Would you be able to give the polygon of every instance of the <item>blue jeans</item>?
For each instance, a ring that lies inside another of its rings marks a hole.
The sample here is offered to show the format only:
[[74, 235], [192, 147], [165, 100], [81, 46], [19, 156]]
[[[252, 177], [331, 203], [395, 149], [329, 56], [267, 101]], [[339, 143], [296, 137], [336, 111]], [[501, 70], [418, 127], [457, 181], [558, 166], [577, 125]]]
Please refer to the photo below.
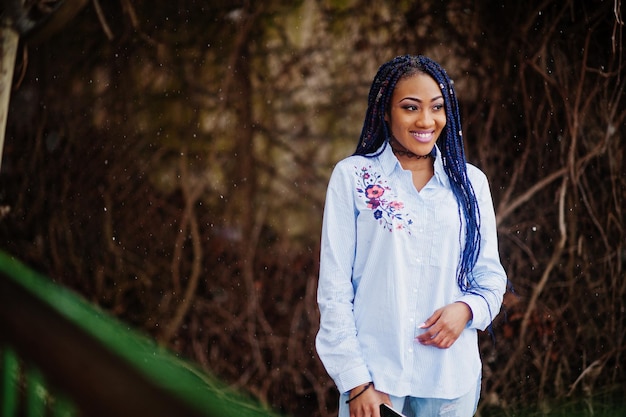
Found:
[[[481, 383], [481, 377], [477, 382], [476, 387], [461, 397], [454, 399], [422, 398], [412, 397], [398, 397], [390, 396], [394, 409], [400, 411], [407, 417], [470, 417], [475, 414], [480, 397]], [[348, 394], [346, 393], [340, 396], [339, 412], [338, 417], [349, 417], [349, 405], [344, 403], [348, 398]]]

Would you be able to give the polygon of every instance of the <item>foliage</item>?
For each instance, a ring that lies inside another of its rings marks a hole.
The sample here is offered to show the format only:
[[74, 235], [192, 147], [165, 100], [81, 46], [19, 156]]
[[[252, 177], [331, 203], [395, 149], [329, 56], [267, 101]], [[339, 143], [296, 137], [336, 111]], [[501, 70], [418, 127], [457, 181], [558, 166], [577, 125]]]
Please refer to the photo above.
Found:
[[321, 0], [249, 2], [93, 0], [62, 33], [38, 43], [22, 43], [11, 104], [0, 184], [2, 247], [69, 286], [238, 387], [244, 387], [266, 403], [294, 415], [333, 415], [338, 395], [315, 354], [313, 342], [318, 320], [315, 298], [319, 232], [325, 185], [333, 163], [352, 152], [360, 131], [369, 85], [379, 64], [400, 53], [424, 53], [441, 62], [455, 80], [461, 102], [469, 159], [489, 175], [498, 217], [501, 255], [513, 288], [495, 325], [496, 343], [481, 336], [484, 365], [483, 410], [509, 410], [535, 403], [541, 408], [553, 400], [568, 400], [624, 387], [625, 310], [624, 143], [626, 70], [623, 65], [623, 21], [620, 1], [465, 1], [382, 2]]

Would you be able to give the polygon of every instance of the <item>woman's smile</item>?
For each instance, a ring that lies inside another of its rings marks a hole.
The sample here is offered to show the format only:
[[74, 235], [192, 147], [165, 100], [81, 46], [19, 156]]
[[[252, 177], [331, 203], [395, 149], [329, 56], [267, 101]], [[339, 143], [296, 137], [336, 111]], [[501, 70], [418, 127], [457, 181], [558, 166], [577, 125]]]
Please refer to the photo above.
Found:
[[434, 129], [429, 131], [419, 131], [421, 132], [416, 131], [412, 131], [411, 133], [417, 141], [424, 143], [427, 143], [433, 140]]

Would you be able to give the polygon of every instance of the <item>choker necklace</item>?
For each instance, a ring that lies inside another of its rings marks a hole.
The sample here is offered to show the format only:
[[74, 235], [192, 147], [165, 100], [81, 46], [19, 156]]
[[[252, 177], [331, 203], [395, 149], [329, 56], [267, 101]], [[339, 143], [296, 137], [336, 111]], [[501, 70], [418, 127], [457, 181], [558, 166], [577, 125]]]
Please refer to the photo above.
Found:
[[388, 141], [391, 147], [394, 154], [398, 156], [405, 156], [409, 158], [422, 159], [435, 158], [431, 153], [424, 155], [419, 155], [412, 152], [407, 149], [403, 146], [393, 137]]

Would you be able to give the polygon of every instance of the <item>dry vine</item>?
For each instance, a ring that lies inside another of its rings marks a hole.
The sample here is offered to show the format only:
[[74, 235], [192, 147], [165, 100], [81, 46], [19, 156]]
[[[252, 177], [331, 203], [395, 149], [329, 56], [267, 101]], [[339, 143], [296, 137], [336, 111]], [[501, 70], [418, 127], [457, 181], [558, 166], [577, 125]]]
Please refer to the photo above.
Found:
[[[61, 62], [45, 54], [65, 41], [52, 39], [50, 47], [29, 55], [29, 65], [13, 101], [20, 118], [9, 119], [7, 168], [0, 172], [2, 205], [11, 209], [0, 218], [3, 247], [171, 347], [233, 386], [288, 414], [327, 417], [335, 414], [338, 394], [313, 349], [318, 323], [316, 299], [319, 230], [311, 220], [306, 237], [292, 240], [271, 218], [286, 216], [293, 207], [320, 218], [324, 187], [332, 165], [329, 143], [357, 138], [360, 121], [353, 121], [355, 138], [349, 138], [344, 108], [365, 100], [372, 57], [407, 51], [432, 52], [445, 60], [458, 82], [469, 158], [489, 175], [496, 208], [502, 258], [515, 292], [506, 294], [504, 311], [495, 322], [496, 346], [485, 334], [481, 339], [484, 368], [482, 414], [529, 404], [548, 410], [553, 402], [583, 396], [593, 403], [594, 395], [623, 390], [626, 380], [623, 365], [626, 342], [625, 177], [626, 69], [623, 64], [623, 23], [620, 0], [586, 9], [576, 1], [536, 0], [522, 6], [506, 1], [494, 8], [487, 3], [423, 1], [401, 9], [369, 8], [363, 0], [339, 10], [324, 2], [318, 21], [343, 40], [351, 53], [338, 63], [326, 43], [315, 40], [299, 49], [290, 43], [293, 27], [280, 25], [292, 5], [276, 0], [257, 6], [248, 1], [210, 5], [214, 26], [193, 20], [206, 11], [197, 2], [163, 3], [177, 17], [165, 24], [150, 3], [93, 1], [89, 20], [74, 29], [86, 34], [79, 50]], [[332, 97], [317, 107], [295, 106], [292, 100], [319, 74], [325, 83], [308, 96]], [[232, 117], [232, 124], [201, 133], [202, 112]], [[98, 75], [114, 87], [97, 92], [85, 86]], [[291, 188], [295, 199], [275, 205], [276, 190]], [[309, 118], [327, 119], [329, 132], [312, 131]], [[224, 49], [214, 54], [206, 45], [224, 41]], [[344, 85], [331, 77], [344, 72], [351, 75]], [[213, 85], [201, 75], [215, 70]], [[169, 113], [186, 115], [193, 115], [171, 122]], [[167, 24], [186, 28], [174, 34]], [[156, 126], [136, 128], [147, 119]], [[233, 18], [244, 19], [239, 31]], [[279, 69], [264, 60], [271, 56]]]

